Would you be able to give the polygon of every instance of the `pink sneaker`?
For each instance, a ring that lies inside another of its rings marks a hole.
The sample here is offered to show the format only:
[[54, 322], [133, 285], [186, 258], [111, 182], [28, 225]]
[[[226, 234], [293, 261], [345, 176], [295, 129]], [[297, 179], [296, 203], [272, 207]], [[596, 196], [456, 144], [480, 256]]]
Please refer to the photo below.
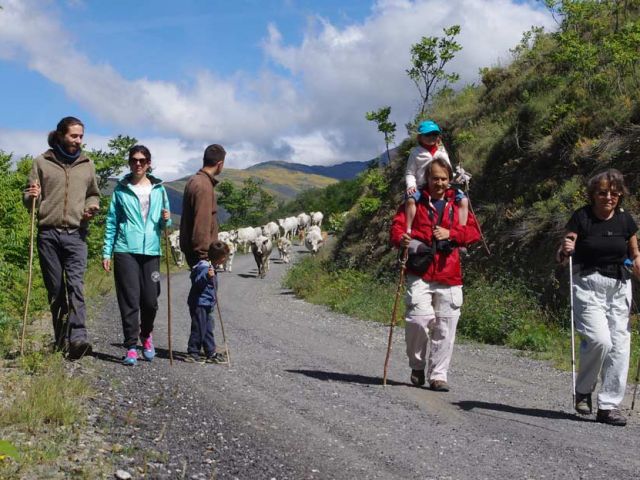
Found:
[[127, 353], [124, 359], [123, 360], [123, 364], [129, 366], [133, 366], [137, 364], [137, 360], [138, 356], [137, 350], [135, 347], [128, 349]]
[[152, 339], [152, 335], [150, 334], [147, 338], [143, 339], [143, 354], [144, 358], [148, 361], [152, 361], [155, 356], [155, 350]]

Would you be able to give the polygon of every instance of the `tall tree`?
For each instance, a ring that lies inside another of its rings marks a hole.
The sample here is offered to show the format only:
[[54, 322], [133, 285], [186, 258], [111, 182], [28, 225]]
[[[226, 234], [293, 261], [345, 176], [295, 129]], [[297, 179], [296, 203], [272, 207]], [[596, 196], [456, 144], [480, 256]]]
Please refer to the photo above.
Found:
[[95, 165], [99, 188], [102, 190], [107, 186], [109, 178], [119, 175], [126, 166], [128, 162], [128, 150], [137, 143], [137, 139], [127, 136], [119, 135], [109, 140], [108, 145], [109, 150], [107, 151], [93, 149], [88, 152], [88, 156], [92, 159]]
[[431, 96], [439, 86], [445, 87], [459, 80], [459, 74], [445, 72], [445, 66], [454, 58], [456, 53], [462, 49], [461, 45], [455, 41], [455, 37], [459, 34], [461, 29], [459, 25], [455, 25], [443, 29], [444, 37], [422, 37], [420, 42], [411, 46], [411, 67], [405, 71], [416, 86], [420, 94], [420, 108], [417, 120], [424, 118]]

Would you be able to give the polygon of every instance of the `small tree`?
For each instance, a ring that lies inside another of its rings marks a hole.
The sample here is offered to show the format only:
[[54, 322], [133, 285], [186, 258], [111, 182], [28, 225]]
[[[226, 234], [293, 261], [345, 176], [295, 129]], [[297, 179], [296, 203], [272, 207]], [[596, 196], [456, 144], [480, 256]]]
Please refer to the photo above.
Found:
[[435, 36], [429, 37], [422, 37], [421, 41], [411, 46], [411, 67], [405, 71], [416, 85], [421, 97], [418, 119], [423, 119], [432, 94], [440, 84], [444, 87], [459, 80], [459, 73], [445, 73], [445, 67], [462, 48], [454, 39], [460, 32], [460, 25], [454, 25], [443, 29], [445, 36], [440, 38]]
[[242, 187], [238, 188], [233, 183], [228, 180], [224, 180], [217, 186], [217, 190], [221, 193], [217, 202], [226, 209], [230, 213], [230, 218], [228, 223], [235, 227], [243, 225], [253, 224], [256, 222], [275, 206], [275, 201], [272, 195], [262, 188], [263, 181], [252, 177], [243, 181]]
[[366, 120], [377, 122], [378, 131], [384, 134], [387, 158], [387, 162], [390, 162], [389, 144], [394, 141], [396, 126], [396, 122], [389, 122], [389, 117], [391, 110], [391, 106], [385, 106], [376, 111], [366, 112]]

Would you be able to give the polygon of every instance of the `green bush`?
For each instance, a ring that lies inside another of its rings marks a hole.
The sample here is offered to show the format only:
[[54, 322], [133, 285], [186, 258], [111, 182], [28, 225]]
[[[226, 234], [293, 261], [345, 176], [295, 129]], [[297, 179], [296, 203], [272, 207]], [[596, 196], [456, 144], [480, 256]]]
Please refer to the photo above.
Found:
[[358, 204], [359, 211], [362, 216], [367, 217], [372, 215], [378, 211], [382, 204], [381, 199], [374, 197], [365, 196], [359, 199]]
[[535, 299], [522, 285], [514, 281], [500, 280], [490, 281], [483, 277], [479, 277], [465, 287], [465, 300], [459, 327], [460, 334], [481, 342], [502, 345], [514, 343], [526, 349], [539, 350], [544, 341], [542, 332], [545, 328], [542, 324], [546, 316], [545, 312], [540, 308]]

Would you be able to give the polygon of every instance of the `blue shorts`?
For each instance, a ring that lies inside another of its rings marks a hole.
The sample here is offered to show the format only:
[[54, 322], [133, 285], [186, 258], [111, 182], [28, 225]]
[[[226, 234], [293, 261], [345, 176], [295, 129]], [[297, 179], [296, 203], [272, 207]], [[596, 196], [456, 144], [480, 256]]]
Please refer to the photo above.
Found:
[[418, 200], [419, 201], [422, 196], [420, 190], [416, 190], [413, 194], [410, 195], [405, 192], [405, 202], [410, 199], [413, 198], [417, 204]]

